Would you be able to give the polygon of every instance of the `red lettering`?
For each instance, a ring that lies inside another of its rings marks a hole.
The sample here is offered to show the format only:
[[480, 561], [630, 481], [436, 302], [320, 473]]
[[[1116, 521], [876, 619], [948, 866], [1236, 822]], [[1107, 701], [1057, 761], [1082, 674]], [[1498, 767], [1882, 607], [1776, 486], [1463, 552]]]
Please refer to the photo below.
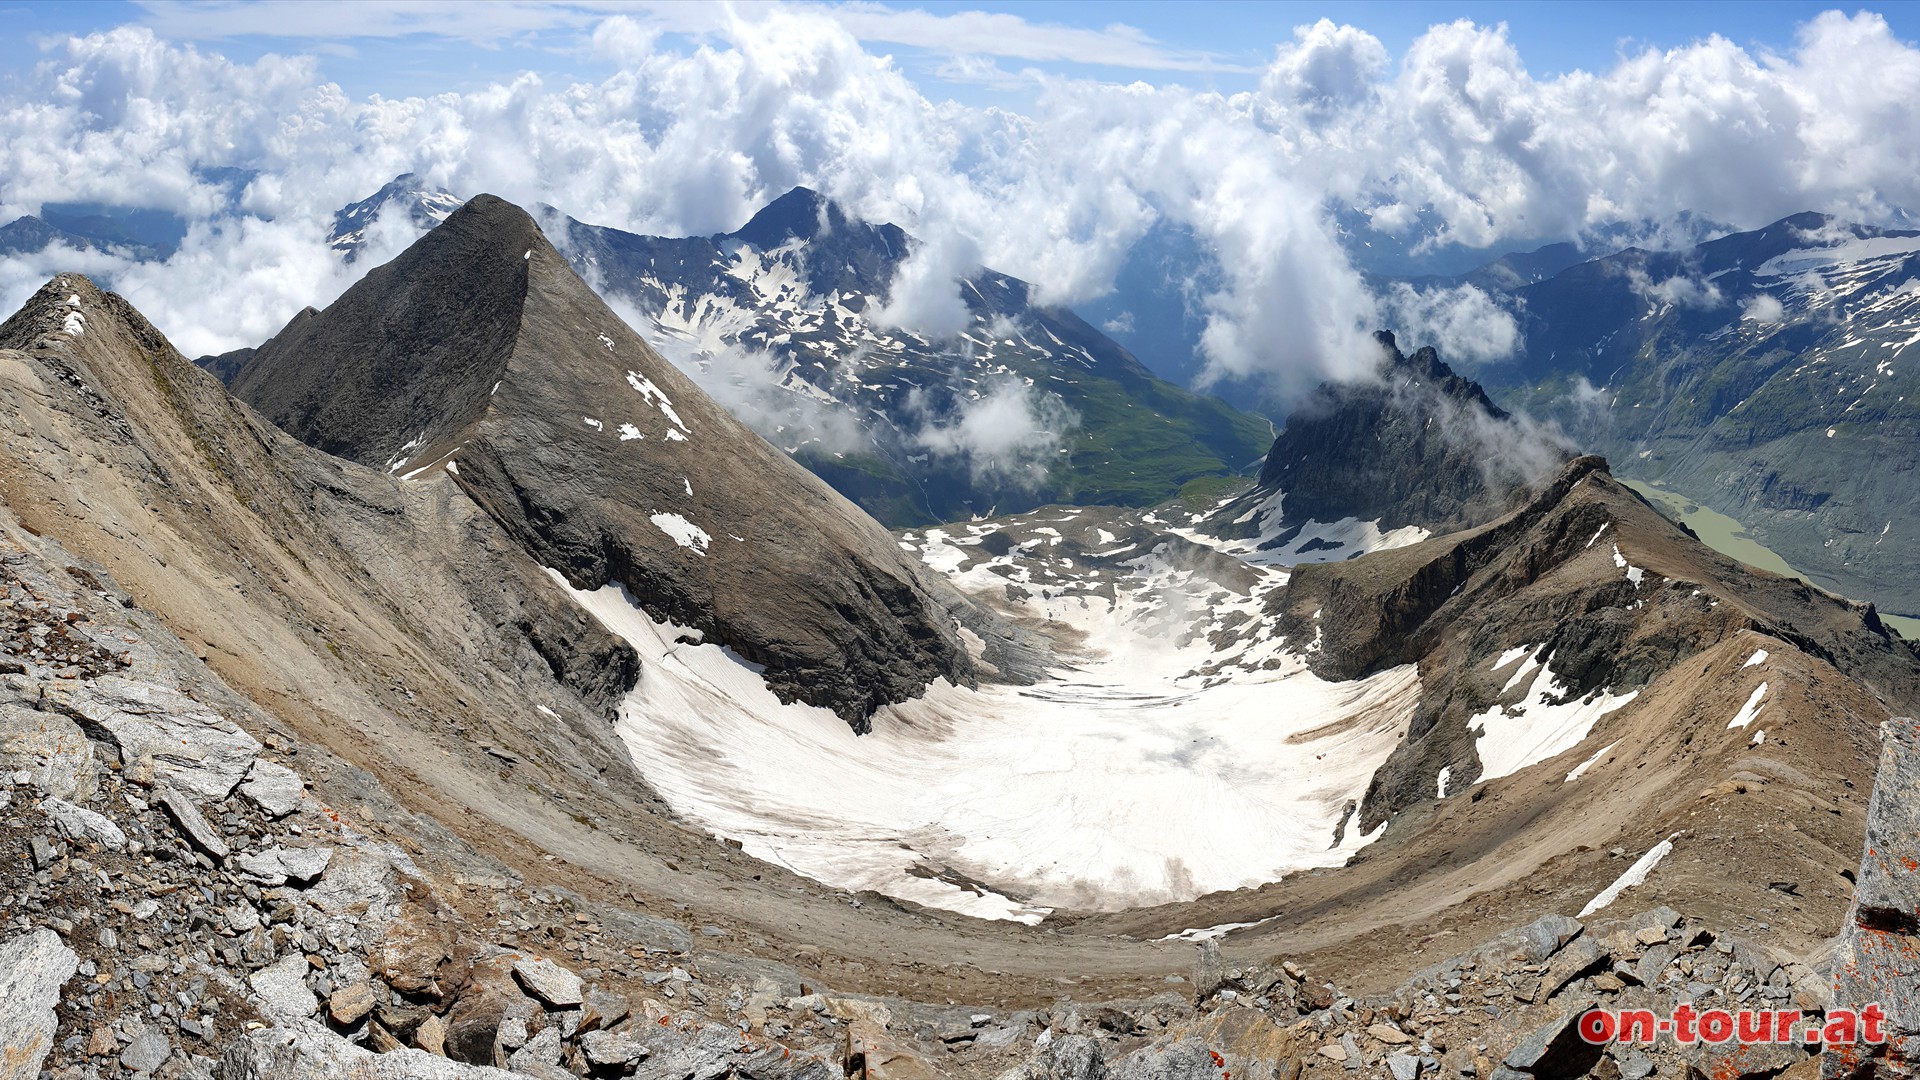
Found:
[[1618, 1037], [1622, 1042], [1650, 1044], [1655, 1041], [1658, 1029], [1656, 1015], [1650, 1010], [1621, 1010], [1618, 1019]]
[[1852, 1011], [1843, 1009], [1830, 1012], [1822, 1036], [1822, 1041], [1829, 1045], [1850, 1045], [1858, 1042], [1858, 1033], [1856, 1016]]
[[1579, 1019], [1578, 1030], [1580, 1035], [1588, 1044], [1603, 1045], [1612, 1041], [1616, 1033], [1617, 1027], [1615, 1018], [1608, 1010], [1590, 1009]]
[[1742, 1010], [1738, 1015], [1738, 1038], [1741, 1043], [1748, 1044], [1774, 1041], [1773, 1013], [1765, 1010]]
[[1879, 1044], [1887, 1041], [1887, 1036], [1882, 1023], [1887, 1019], [1879, 1003], [1869, 1003], [1861, 1010], [1861, 1015], [1863, 1027], [1862, 1034], [1863, 1041], [1870, 1044]]
[[1697, 1016], [1690, 1004], [1680, 1003], [1674, 1010], [1672, 1017], [1675, 1040], [1682, 1045], [1690, 1045], [1696, 1041], [1695, 1024]]

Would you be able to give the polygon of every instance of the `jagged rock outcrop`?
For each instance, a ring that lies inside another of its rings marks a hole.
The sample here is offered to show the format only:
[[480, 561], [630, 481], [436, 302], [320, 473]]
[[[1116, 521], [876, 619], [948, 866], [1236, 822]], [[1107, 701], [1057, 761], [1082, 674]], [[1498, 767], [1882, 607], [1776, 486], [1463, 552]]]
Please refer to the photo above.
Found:
[[1920, 1076], [1920, 723], [1909, 717], [1896, 717], [1883, 725], [1881, 758], [1868, 809], [1866, 837], [1851, 910], [1839, 936], [1834, 962], [1833, 1005], [1860, 1010], [1875, 1004], [1884, 1014], [1883, 1042], [1866, 1042], [1865, 1035], [1851, 1044], [1826, 1047], [1821, 1074], [1827, 1080]]
[[1572, 454], [1556, 437], [1496, 407], [1479, 385], [1453, 372], [1430, 346], [1402, 354], [1392, 333], [1375, 334], [1383, 355], [1372, 378], [1321, 384], [1289, 417], [1268, 453], [1254, 489], [1210, 515], [1202, 530], [1225, 539], [1260, 538], [1262, 548], [1284, 547], [1307, 522], [1371, 521], [1383, 532], [1413, 525], [1437, 534], [1479, 524], [1503, 513]]
[[7, 1080], [35, 1080], [40, 1074], [40, 1066], [53, 1044], [56, 1028], [55, 1008], [63, 984], [75, 974], [79, 959], [51, 930], [41, 928], [0, 943], [0, 1078]]
[[320, 313], [304, 314], [260, 348], [232, 382], [233, 391], [300, 439], [331, 453], [408, 476], [443, 470], [532, 554], [581, 589], [621, 584], [652, 617], [696, 629], [765, 668], [768, 681], [783, 698], [833, 708], [860, 730], [875, 707], [915, 696], [936, 677], [970, 684], [976, 668], [954, 625], [968, 606], [900, 553], [884, 529], [725, 412], [628, 328], [575, 274], [526, 213], [498, 199], [482, 195]]

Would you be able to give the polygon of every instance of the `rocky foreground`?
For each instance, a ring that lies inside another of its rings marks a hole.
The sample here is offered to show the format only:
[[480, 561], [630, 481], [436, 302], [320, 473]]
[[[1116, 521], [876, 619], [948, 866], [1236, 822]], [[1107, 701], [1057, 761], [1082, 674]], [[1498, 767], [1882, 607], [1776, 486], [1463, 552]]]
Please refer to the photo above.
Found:
[[[1919, 725], [1889, 724], [1852, 919], [1831, 951], [1796, 957], [1664, 907], [1616, 918], [1546, 916], [1419, 973], [1391, 994], [1346, 995], [1336, 972], [1308, 971], [1287, 959], [1230, 968], [1213, 939], [1201, 941], [1191, 977], [1170, 976], [1161, 994], [1115, 1001], [1058, 1000], [1016, 1011], [839, 992], [825, 980], [817, 952], [798, 946], [788, 964], [742, 957], [730, 932], [602, 902], [473, 861], [463, 873], [428, 872], [395, 842], [369, 837], [352, 820], [402, 813], [351, 766], [271, 728], [256, 737], [231, 718], [250, 714], [176, 638], [56, 545], [9, 526], [0, 553], [0, 673], [0, 1001], [1, 1077], [340, 1077], [627, 1076], [664, 1079], [997, 1076], [1025, 1080], [1227, 1080], [1231, 1077], [1553, 1078], [1810, 1076], [1823, 1062], [1804, 1046], [1587, 1046], [1572, 1026], [1586, 1008], [1794, 1008], [1816, 1018], [1835, 1004], [1883, 1003], [1897, 1038], [1887, 1047], [1851, 1047], [1824, 1058], [1826, 1075], [1910, 1075], [1920, 1034], [1920, 949]], [[359, 803], [328, 803], [308, 789], [311, 769], [363, 794]]]

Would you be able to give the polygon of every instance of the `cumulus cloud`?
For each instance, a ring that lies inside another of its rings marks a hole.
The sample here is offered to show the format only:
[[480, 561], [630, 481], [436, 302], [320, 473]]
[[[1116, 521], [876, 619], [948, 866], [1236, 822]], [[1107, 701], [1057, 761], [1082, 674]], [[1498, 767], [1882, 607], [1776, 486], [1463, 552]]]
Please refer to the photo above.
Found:
[[1742, 308], [1741, 319], [1764, 324], [1777, 324], [1784, 321], [1785, 311], [1782, 302], [1773, 296], [1765, 293], [1757, 293], [1747, 299]]
[[[0, 218], [35, 213], [44, 202], [86, 200], [171, 209], [193, 225], [168, 266], [138, 267], [92, 255], [0, 266], [0, 303], [18, 303], [45, 270], [79, 268], [105, 275], [191, 352], [258, 342], [306, 304], [329, 301], [349, 280], [323, 242], [332, 211], [409, 170], [446, 189], [558, 206], [581, 219], [667, 235], [727, 231], [796, 183], [825, 192], [865, 219], [895, 221], [925, 240], [896, 290], [900, 319], [952, 325], [961, 264], [981, 263], [1036, 282], [1045, 301], [1065, 304], [1104, 294], [1131, 247], [1159, 224], [1187, 230], [1216, 265], [1194, 298], [1208, 380], [1265, 383], [1281, 395], [1368, 367], [1366, 334], [1385, 315], [1422, 318], [1462, 356], [1501, 348], [1499, 320], [1474, 321], [1472, 296], [1377, 297], [1350, 264], [1329, 215], [1350, 209], [1420, 252], [1579, 239], [1624, 225], [1655, 236], [1683, 217], [1751, 228], [1810, 207], [1873, 222], [1920, 203], [1920, 142], [1885, 135], [1920, 129], [1920, 55], [1873, 13], [1818, 15], [1784, 54], [1758, 54], [1720, 37], [1628, 54], [1607, 70], [1536, 78], [1504, 29], [1460, 21], [1431, 27], [1397, 57], [1365, 30], [1321, 20], [1278, 44], [1255, 89], [1231, 96], [1169, 82], [1117, 85], [1022, 71], [1032, 101], [1017, 109], [936, 102], [863, 40], [919, 43], [949, 55], [1043, 60], [1127, 51], [1141, 69], [1180, 70], [1190, 61], [1123, 27], [1094, 33], [1028, 23], [815, 7], [668, 8], [603, 17], [589, 5], [498, 5], [470, 33], [396, 7], [379, 32], [515, 39], [514, 20], [531, 20], [618, 69], [602, 80], [559, 86], [532, 74], [426, 97], [350, 99], [308, 59], [268, 55], [244, 64], [135, 26], [57, 41], [0, 90]], [[155, 6], [162, 32], [220, 34], [203, 7]], [[1720, 303], [1711, 284], [1684, 277], [1646, 284], [1675, 303]], [[228, 26], [270, 10], [242, 4], [221, 8]], [[694, 34], [695, 45], [663, 46], [663, 28]]]
[[877, 325], [911, 331], [933, 340], [953, 339], [972, 324], [972, 315], [961, 294], [961, 281], [979, 271], [978, 247], [964, 235], [948, 234], [931, 241], [922, 239], [896, 269], [885, 304], [872, 314]]
[[1655, 305], [1706, 310], [1721, 306], [1726, 300], [1717, 285], [1709, 280], [1685, 274], [1672, 275], [1655, 282], [1642, 268], [1634, 267], [1628, 271], [1629, 285], [1635, 294]]
[[936, 407], [925, 393], [910, 394], [908, 409], [922, 420], [919, 428], [908, 435], [911, 443], [943, 458], [964, 461], [975, 482], [1009, 483], [1030, 491], [1045, 480], [1064, 436], [1077, 424], [1077, 417], [1058, 397], [1034, 389], [1011, 377], [990, 385], [975, 398], [956, 398], [942, 407]]
[[1471, 285], [1419, 288], [1404, 282], [1395, 282], [1382, 295], [1382, 320], [1386, 328], [1396, 332], [1401, 340], [1433, 345], [1448, 363], [1467, 367], [1510, 358], [1520, 346], [1520, 331], [1514, 315], [1483, 290]]

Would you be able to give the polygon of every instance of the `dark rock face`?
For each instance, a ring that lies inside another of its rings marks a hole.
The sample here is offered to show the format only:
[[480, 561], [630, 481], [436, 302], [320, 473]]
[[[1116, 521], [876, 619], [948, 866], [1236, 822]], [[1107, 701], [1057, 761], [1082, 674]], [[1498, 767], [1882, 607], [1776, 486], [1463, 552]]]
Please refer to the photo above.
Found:
[[1920, 1077], [1920, 723], [1906, 716], [1888, 720], [1882, 731], [1882, 756], [1868, 811], [1865, 847], [1855, 890], [1853, 910], [1841, 932], [1835, 958], [1834, 1005], [1860, 1009], [1873, 1002], [1885, 1011], [1885, 1043], [1827, 1046], [1822, 1059], [1822, 1074], [1827, 1080], [1871, 1076]]
[[1288, 523], [1377, 520], [1383, 530], [1415, 524], [1439, 533], [1477, 524], [1505, 512], [1519, 495], [1571, 455], [1551, 439], [1523, 425], [1494, 405], [1479, 385], [1454, 373], [1430, 346], [1403, 355], [1390, 332], [1375, 335], [1384, 353], [1378, 380], [1351, 384], [1323, 383], [1291, 417], [1272, 446], [1254, 492], [1214, 518], [1231, 522], [1247, 503], [1283, 493], [1282, 513]]
[[935, 677], [971, 683], [975, 669], [955, 627], [967, 604], [902, 555], [884, 529], [721, 409], [620, 321], [571, 269], [526, 213], [496, 198], [481, 195], [393, 262], [372, 272], [324, 312], [303, 314], [258, 350], [233, 381], [232, 390], [301, 440], [343, 457], [405, 475], [441, 467], [535, 557], [583, 589], [622, 584], [651, 616], [695, 628], [760, 665], [781, 697], [833, 708], [861, 731], [874, 708], [917, 695]]

